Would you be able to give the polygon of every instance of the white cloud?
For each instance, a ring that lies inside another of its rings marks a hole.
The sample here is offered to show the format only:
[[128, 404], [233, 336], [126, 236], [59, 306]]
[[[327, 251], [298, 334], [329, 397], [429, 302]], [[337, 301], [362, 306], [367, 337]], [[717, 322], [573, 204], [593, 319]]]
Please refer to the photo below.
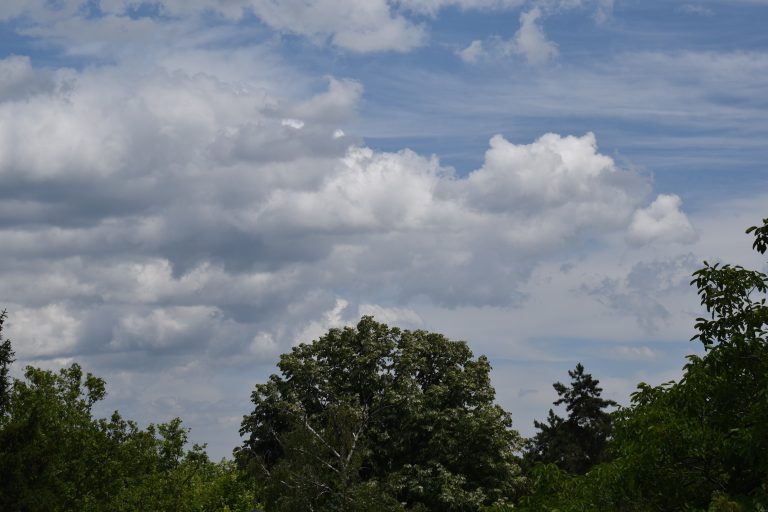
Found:
[[[434, 16], [445, 7], [454, 6], [464, 9], [509, 9], [522, 5], [522, 0], [365, 0], [286, 0], [279, 2], [268, 0], [184, 0], [135, 1], [131, 0], [103, 0], [97, 4], [101, 16], [86, 18], [81, 13], [94, 6], [85, 0], [70, 0], [53, 3], [37, 0], [26, 2], [10, 0], [0, 7], [0, 19], [23, 17], [34, 22], [22, 31], [25, 35], [48, 38], [66, 46], [70, 52], [78, 54], [99, 54], [109, 47], [111, 51], [122, 51], [119, 45], [142, 43], [162, 39], [175, 32], [173, 39], [199, 40], [200, 34], [195, 25], [205, 13], [217, 13], [227, 20], [238, 22], [248, 13], [254, 14], [265, 24], [276, 31], [305, 37], [319, 44], [330, 42], [333, 46], [355, 53], [387, 51], [406, 52], [425, 43], [427, 34], [423, 24], [407, 15]], [[167, 19], [161, 21], [149, 17], [137, 18], [129, 15], [129, 11], [143, 5], [150, 5], [160, 9]]]
[[[30, 285], [17, 301], [37, 304], [78, 302], [86, 310], [85, 330], [116, 341], [115, 349], [127, 344], [149, 351], [174, 344], [191, 330], [172, 328], [174, 320], [189, 325], [191, 313], [242, 319], [216, 328], [243, 339], [231, 347], [239, 351], [260, 333], [283, 345], [297, 336], [299, 329], [278, 332], [276, 325], [290, 317], [289, 325], [302, 326], [313, 319], [319, 309], [331, 310], [336, 297], [369, 309], [419, 298], [440, 304], [506, 305], [522, 299], [520, 288], [540, 258], [603, 233], [625, 229], [648, 190], [647, 181], [598, 152], [593, 134], [577, 137], [548, 134], [529, 144], [515, 144], [498, 135], [492, 139], [482, 167], [461, 179], [437, 160], [411, 152], [383, 153], [355, 145], [355, 137], [338, 136], [340, 127], [354, 119], [361, 88], [357, 82], [331, 79], [327, 91], [303, 100], [280, 100], [275, 92], [222, 81], [204, 74], [158, 69], [136, 75], [117, 65], [66, 74], [67, 87], [52, 86], [22, 100], [0, 102], [0, 126], [14, 127], [0, 131], [0, 171], [10, 195], [2, 204], [13, 215], [1, 229], [6, 257], [18, 262], [0, 273], [0, 280], [7, 283], [27, 279], [46, 284], [47, 298]], [[120, 311], [103, 305], [115, 302], [134, 304]], [[36, 79], [26, 70], [18, 83]], [[158, 346], [139, 341], [156, 337]], [[256, 322], [259, 310], [270, 314]]]
[[81, 322], [73, 312], [63, 304], [52, 302], [42, 307], [32, 308], [22, 306], [14, 310], [8, 325], [10, 332], [23, 333], [23, 339], [15, 338], [14, 349], [20, 358], [28, 359], [41, 357], [45, 358], [65, 354], [75, 348], [79, 342]]
[[534, 8], [521, 14], [520, 19], [520, 26], [513, 39], [509, 42], [508, 49], [509, 53], [514, 53], [522, 55], [527, 60], [529, 64], [537, 65], [545, 63], [557, 57], [559, 53], [557, 45], [548, 39], [538, 21], [542, 15], [541, 8], [535, 7]]
[[416, 329], [423, 328], [423, 320], [416, 311], [410, 308], [394, 307], [389, 307], [373, 304], [361, 304], [358, 308], [358, 312], [357, 317], [366, 316], [372, 316], [378, 321], [393, 326], [410, 329]]
[[611, 349], [610, 352], [612, 356], [618, 359], [629, 360], [655, 360], [661, 356], [658, 352], [647, 346], [619, 346]]
[[[176, 397], [179, 404], [204, 400], [187, 384], [191, 376], [226, 380], [210, 384], [204, 403], [214, 411], [243, 413], [246, 407], [226, 394], [242, 388], [242, 401], [266, 363], [298, 341], [307, 341], [369, 312], [395, 325], [442, 331], [448, 316], [470, 310], [506, 314], [524, 310], [531, 318], [516, 317], [526, 326], [542, 316], [534, 306], [548, 301], [537, 289], [542, 268], [559, 268], [565, 254], [590, 250], [594, 242], [622, 236], [651, 189], [647, 180], [599, 151], [595, 135], [565, 136], [552, 133], [524, 142], [493, 136], [481, 166], [462, 177], [433, 157], [406, 150], [384, 153], [361, 145], [352, 132], [362, 91], [359, 82], [330, 78], [324, 92], [303, 94], [263, 77], [275, 72], [271, 63], [252, 62], [239, 78], [204, 72], [221, 66], [220, 54], [186, 53], [168, 57], [152, 68], [136, 67], [135, 62], [65, 71], [39, 71], [23, 58], [6, 62], [9, 92], [0, 99], [1, 212], [0, 299], [19, 320], [8, 329], [26, 361], [44, 357], [77, 358], [112, 380], [144, 372], [131, 386], [146, 406], [157, 395]], [[576, 317], [583, 307], [606, 308], [581, 296], [562, 306]], [[489, 348], [482, 337], [463, 333], [481, 354]], [[580, 285], [577, 266], [570, 289]], [[618, 296], [628, 286], [619, 280]], [[495, 347], [507, 346], [491, 335]], [[429, 310], [441, 311], [439, 323]]]
[[557, 58], [559, 54], [558, 44], [548, 39], [541, 25], [543, 19], [569, 10], [590, 8], [594, 8], [594, 20], [599, 25], [608, 21], [612, 16], [614, 0], [538, 0], [532, 1], [529, 9], [521, 13], [519, 18], [520, 24], [519, 28], [510, 40], [497, 35], [492, 35], [483, 40], [475, 40], [463, 49], [455, 52], [457, 56], [467, 63], [474, 64], [484, 59], [495, 61], [514, 55], [520, 55], [531, 65], [541, 65]]
[[350, 303], [342, 298], [337, 298], [333, 308], [325, 312], [322, 319], [309, 322], [298, 334], [294, 341], [295, 345], [302, 343], [309, 343], [320, 338], [331, 328], [341, 328], [346, 324], [343, 315]]
[[475, 63], [484, 55], [485, 51], [483, 46], [483, 42], [479, 40], [473, 40], [467, 47], [462, 50], [456, 52], [459, 57], [465, 62], [470, 64]]
[[265, 0], [251, 0], [248, 7], [267, 24], [276, 29], [299, 34], [315, 39], [329, 37], [334, 45], [347, 50], [360, 53], [386, 50], [407, 51], [423, 43], [425, 35], [422, 27], [393, 12], [386, 0], [376, 0], [361, 2], [354, 0], [315, 0], [307, 2], [302, 0], [293, 0], [277, 3]]
[[134, 350], [148, 347], [155, 350], [183, 350], [185, 345], [198, 342], [200, 337], [209, 334], [212, 319], [219, 313], [215, 308], [208, 306], [177, 306], [168, 308], [157, 308], [145, 313], [129, 313], [123, 316], [116, 327], [115, 335], [110, 345], [117, 351], [123, 351]]
[[687, 217], [680, 209], [683, 201], [676, 195], [666, 195], [662, 194], [648, 207], [635, 212], [627, 234], [627, 241], [634, 245], [640, 245], [658, 241], [688, 244], [697, 240], [698, 236]]

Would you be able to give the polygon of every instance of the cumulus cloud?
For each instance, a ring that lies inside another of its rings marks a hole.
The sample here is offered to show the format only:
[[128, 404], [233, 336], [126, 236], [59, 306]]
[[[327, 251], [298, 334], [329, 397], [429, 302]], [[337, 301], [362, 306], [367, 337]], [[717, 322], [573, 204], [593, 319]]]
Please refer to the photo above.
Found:
[[15, 92], [0, 103], [0, 173], [5, 184], [0, 203], [11, 214], [0, 225], [4, 248], [0, 279], [18, 294], [2, 297], [7, 303], [39, 308], [56, 304], [78, 320], [78, 341], [64, 345], [70, 353], [139, 351], [184, 354], [209, 351], [253, 354], [254, 348], [280, 346], [299, 337], [320, 311], [333, 311], [339, 298], [349, 303], [344, 319], [369, 310], [417, 323], [404, 306], [377, 306], [423, 300], [446, 306], [514, 304], [525, 296], [520, 287], [541, 257], [605, 232], [625, 229], [650, 188], [646, 180], [599, 153], [594, 135], [574, 136], [546, 135], [526, 145], [493, 136], [482, 167], [461, 178], [437, 159], [406, 150], [386, 154], [358, 145], [358, 138], [338, 134], [341, 127], [353, 120], [362, 88], [357, 82], [330, 79], [327, 90], [307, 98], [287, 101], [274, 91], [226, 82], [205, 74], [158, 68], [136, 74], [117, 66], [39, 75], [25, 59], [0, 62], [16, 91], [35, 83], [44, 84], [22, 99]]
[[528, 64], [536, 66], [544, 64], [556, 58], [559, 54], [558, 45], [547, 38], [539, 21], [544, 15], [541, 7], [535, 7], [520, 14], [520, 26], [512, 38], [507, 40], [498, 36], [492, 36], [484, 40], [474, 40], [464, 49], [456, 51], [456, 55], [467, 64], [475, 64], [483, 60], [496, 60], [516, 55], [520, 56], [526, 60]]
[[41, 307], [22, 307], [15, 311], [8, 327], [14, 332], [24, 332], [23, 342], [13, 345], [20, 358], [38, 357], [47, 358], [59, 356], [67, 353], [77, 346], [79, 339], [81, 323], [77, 316], [62, 303], [53, 302]]
[[499, 35], [493, 35], [483, 40], [474, 40], [465, 48], [454, 53], [466, 63], [475, 64], [483, 60], [497, 60], [516, 55], [523, 57], [530, 65], [538, 66], [556, 59], [559, 55], [559, 46], [547, 37], [541, 24], [545, 18], [556, 14], [575, 9], [593, 9], [595, 22], [599, 25], [604, 23], [611, 18], [613, 10], [614, 0], [537, 0], [530, 3], [530, 7], [519, 15], [520, 26], [511, 39], [507, 39]]
[[[530, 276], [543, 263], [607, 235], [620, 236], [629, 228], [651, 189], [648, 180], [598, 151], [596, 136], [547, 134], [531, 141], [511, 141], [499, 134], [491, 138], [481, 166], [462, 176], [435, 157], [406, 150], [385, 153], [366, 147], [353, 131], [363, 87], [356, 81], [328, 77], [325, 89], [314, 93], [290, 91], [280, 80], [259, 82], [210, 73], [220, 63], [218, 54], [196, 54], [194, 59], [178, 57], [148, 68], [122, 63], [71, 70], [40, 70], [21, 56], [0, 61], [0, 233], [0, 302], [12, 312], [9, 330], [24, 361], [76, 358], [121, 376], [158, 371], [177, 385], [204, 365], [247, 379], [244, 369], [271, 362], [294, 343], [314, 339], [330, 327], [348, 324], [364, 313], [404, 327], [432, 328], [423, 318], [421, 305], [448, 309], [520, 307], [525, 304]], [[229, 403], [222, 384], [205, 401], [212, 409], [244, 412]], [[256, 60], [248, 70], [249, 76], [268, 77], [273, 70]], [[173, 395], [173, 390], [147, 388], [141, 396]]]
[[676, 195], [669, 195], [661, 194], [648, 207], [635, 212], [627, 234], [627, 241], [634, 245], [641, 245], [656, 242], [671, 242], [685, 244], [692, 243], [698, 239], [698, 235], [685, 214], [680, 209], [683, 201]]

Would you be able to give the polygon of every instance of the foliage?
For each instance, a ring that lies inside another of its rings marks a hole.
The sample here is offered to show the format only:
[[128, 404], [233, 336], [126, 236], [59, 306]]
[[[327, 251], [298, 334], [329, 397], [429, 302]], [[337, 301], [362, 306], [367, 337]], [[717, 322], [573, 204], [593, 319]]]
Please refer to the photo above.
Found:
[[5, 418], [10, 401], [10, 393], [11, 383], [9, 374], [10, 366], [14, 361], [14, 354], [10, 339], [3, 339], [2, 333], [3, 325], [7, 317], [7, 313], [4, 309], [0, 314], [0, 425], [1, 427]]
[[268, 510], [396, 510], [404, 506], [417, 510], [475, 510], [481, 505], [501, 501], [515, 494], [521, 483], [514, 453], [520, 446], [520, 436], [512, 429], [510, 416], [493, 402], [495, 395], [489, 379], [490, 365], [485, 357], [474, 358], [466, 343], [451, 341], [439, 334], [422, 331], [402, 331], [363, 317], [355, 328], [333, 329], [312, 344], [301, 344], [280, 358], [281, 375], [272, 375], [266, 384], [257, 384], [252, 395], [254, 411], [244, 419], [240, 433], [246, 438], [236, 455], [241, 465], [265, 481]]
[[599, 386], [599, 381], [584, 371], [583, 365], [579, 362], [574, 370], [567, 372], [572, 380], [570, 387], [556, 381], [553, 386], [559, 397], [553, 405], [566, 405], [567, 419], [558, 416], [550, 408], [547, 422], [533, 422], [540, 431], [527, 443], [525, 460], [530, 465], [534, 463], [553, 463], [568, 472], [582, 474], [604, 459], [607, 440], [611, 434], [611, 416], [605, 409], [616, 406], [615, 402], [601, 398], [602, 390]]
[[[23, 379], [15, 380], [7, 391], [7, 405], [0, 429], [0, 510], [51, 511], [125, 511], [148, 510], [181, 511], [206, 510], [252, 510], [255, 492], [230, 462], [212, 463], [199, 445], [186, 452], [187, 432], [179, 419], [141, 429], [134, 422], [123, 419], [116, 411], [109, 419], [95, 419], [92, 414], [94, 404], [105, 397], [106, 384], [101, 378], [83, 372], [78, 363], [57, 372], [27, 367]], [[2, 354], [5, 362], [11, 359], [7, 354], [11, 354], [10, 345]]]

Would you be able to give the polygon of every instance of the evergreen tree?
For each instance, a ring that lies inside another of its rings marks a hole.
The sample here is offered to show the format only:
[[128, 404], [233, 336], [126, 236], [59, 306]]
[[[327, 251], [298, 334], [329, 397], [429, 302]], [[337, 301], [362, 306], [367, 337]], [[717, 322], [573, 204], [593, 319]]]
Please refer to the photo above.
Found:
[[599, 387], [599, 381], [584, 371], [583, 365], [579, 362], [574, 370], [567, 372], [572, 380], [570, 387], [556, 381], [553, 386], [559, 397], [553, 405], [565, 405], [568, 415], [567, 419], [560, 417], [550, 408], [546, 423], [535, 420], [534, 424], [539, 431], [527, 444], [526, 462], [531, 465], [537, 462], [557, 464], [561, 469], [574, 473], [583, 474], [596, 464], [604, 460], [607, 441], [611, 434], [612, 425], [611, 416], [605, 409], [617, 405], [614, 401], [601, 398], [602, 388]]

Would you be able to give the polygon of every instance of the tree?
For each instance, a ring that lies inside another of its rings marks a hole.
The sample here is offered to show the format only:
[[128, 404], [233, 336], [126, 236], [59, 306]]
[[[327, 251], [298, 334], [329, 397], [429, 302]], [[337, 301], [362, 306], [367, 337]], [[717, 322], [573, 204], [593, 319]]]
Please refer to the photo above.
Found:
[[582, 474], [605, 458], [606, 446], [612, 427], [611, 416], [605, 409], [618, 405], [613, 401], [601, 398], [602, 388], [599, 387], [599, 381], [584, 371], [583, 365], [579, 362], [574, 370], [567, 372], [572, 380], [570, 387], [556, 381], [553, 386], [559, 397], [553, 404], [566, 406], [569, 418], [565, 419], [555, 414], [550, 408], [546, 424], [535, 420], [534, 425], [540, 430], [527, 444], [526, 459], [528, 463], [540, 462], [557, 464], [560, 468], [572, 473]]
[[[8, 371], [14, 357], [9, 340], [0, 343], [0, 363], [3, 406], [0, 418], [0, 510], [47, 511], [77, 510], [86, 512], [152, 510], [177, 511], [210, 510], [250, 511], [255, 503], [253, 484], [240, 477], [241, 473], [230, 463], [213, 464], [199, 445], [186, 450], [188, 431], [178, 419], [141, 429], [135, 422], [123, 419], [117, 411], [109, 419], [93, 417], [92, 410], [95, 403], [103, 399], [106, 393], [105, 380], [84, 372], [77, 363], [56, 372], [27, 366], [22, 379], [9, 380]], [[4, 312], [0, 317], [0, 329], [5, 318]]]
[[403, 507], [427, 510], [475, 510], [481, 505], [501, 501], [515, 494], [521, 482], [514, 452], [521, 447], [519, 435], [513, 430], [509, 414], [493, 403], [495, 396], [489, 377], [490, 365], [484, 356], [475, 359], [465, 342], [450, 341], [440, 334], [391, 328], [364, 316], [355, 328], [333, 329], [316, 341], [294, 347], [290, 353], [282, 355], [278, 366], [282, 375], [272, 375], [266, 383], [257, 384], [251, 396], [255, 408], [244, 418], [240, 434], [246, 438], [235, 454], [240, 464], [265, 482], [268, 510], [395, 510]]
[[14, 353], [12, 349], [12, 345], [10, 339], [3, 339], [2, 331], [3, 325], [7, 316], [7, 311], [3, 310], [0, 314], [0, 426], [2, 424], [8, 409], [10, 402], [11, 379], [9, 374], [10, 366], [14, 361]]

